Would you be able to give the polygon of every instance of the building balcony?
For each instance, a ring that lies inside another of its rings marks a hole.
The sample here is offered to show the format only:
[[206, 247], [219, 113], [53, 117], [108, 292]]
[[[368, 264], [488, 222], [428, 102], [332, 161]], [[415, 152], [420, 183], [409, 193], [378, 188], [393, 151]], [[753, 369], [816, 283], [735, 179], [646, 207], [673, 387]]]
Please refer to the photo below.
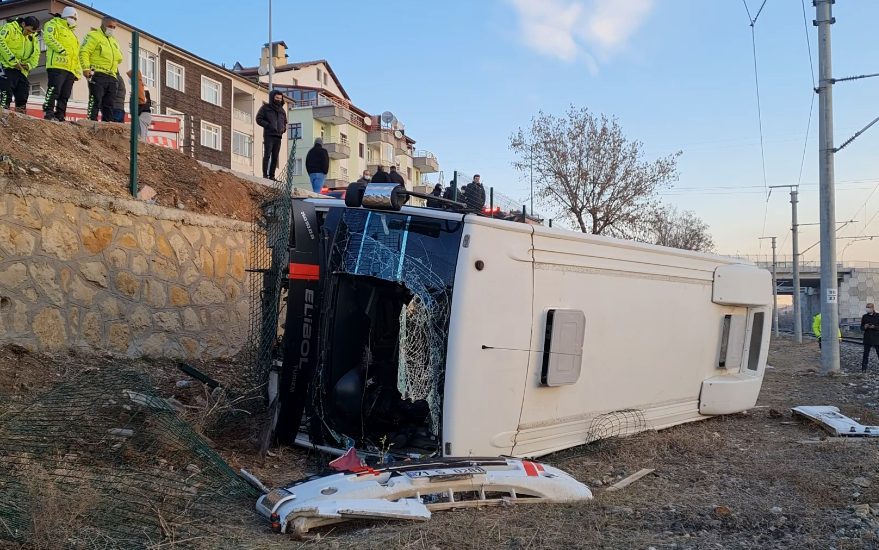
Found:
[[318, 103], [313, 109], [312, 113], [313, 118], [329, 124], [338, 125], [348, 124], [351, 119], [351, 115], [348, 109], [327, 99], [320, 95]]
[[439, 171], [439, 166], [438, 161], [434, 154], [428, 151], [419, 150], [414, 153], [413, 162], [414, 167], [423, 173], [435, 173]]
[[323, 146], [326, 150], [330, 159], [337, 160], [346, 159], [350, 158], [351, 151], [347, 140], [338, 140], [340, 141], [325, 142]]
[[243, 110], [237, 108], [233, 108], [233, 120], [247, 124], [252, 126], [253, 120], [252, 114]]
[[371, 130], [367, 135], [367, 143], [385, 143], [393, 145], [397, 145], [398, 141], [394, 135], [392, 130], [382, 129], [378, 129], [376, 130]]
[[347, 168], [343, 167], [330, 168], [331, 169], [325, 181], [324, 186], [328, 188], [346, 188], [350, 183], [350, 181]]

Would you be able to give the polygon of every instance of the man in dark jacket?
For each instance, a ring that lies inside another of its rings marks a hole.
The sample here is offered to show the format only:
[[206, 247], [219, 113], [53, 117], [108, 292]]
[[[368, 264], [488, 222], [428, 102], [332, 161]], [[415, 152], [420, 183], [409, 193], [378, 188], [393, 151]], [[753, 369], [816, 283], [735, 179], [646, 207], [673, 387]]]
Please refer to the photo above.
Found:
[[371, 177], [368, 171], [369, 170], [364, 170], [362, 173], [361, 177], [357, 180], [356, 179], [356, 183], [367, 184], [371, 182]]
[[263, 128], [264, 153], [262, 165], [263, 177], [274, 180], [276, 171], [279, 161], [279, 155], [283, 137], [287, 127], [287, 116], [282, 92], [273, 89], [269, 94], [269, 103], [263, 104], [256, 116], [256, 123]]
[[328, 153], [322, 146], [323, 142], [323, 138], [316, 138], [313, 146], [306, 155], [306, 171], [309, 176], [314, 193], [320, 193], [329, 170], [329, 157]]
[[390, 172], [388, 176], [391, 183], [393, 183], [405, 186], [405, 181], [401, 174], [397, 171], [397, 166], [393, 165], [390, 168]]
[[481, 183], [481, 178], [478, 174], [473, 176], [472, 182], [465, 186], [462, 190], [464, 197], [464, 201], [467, 205], [468, 209], [481, 212], [485, 205], [486, 197], [485, 190]]
[[864, 332], [863, 343], [862, 372], [866, 372], [868, 366], [869, 356], [871, 349], [875, 349], [878, 357], [879, 355], [879, 313], [876, 313], [874, 304], [869, 302], [866, 306], [867, 310], [866, 314], [862, 316], [860, 326]]
[[376, 173], [372, 176], [371, 183], [391, 183], [389, 175], [385, 170], [383, 166], [379, 165], [377, 169]]
[[[443, 194], [442, 184], [437, 183], [432, 191], [431, 196], [440, 198]], [[430, 208], [441, 208], [443, 205], [443, 203], [432, 199], [427, 199], [426, 206]]]

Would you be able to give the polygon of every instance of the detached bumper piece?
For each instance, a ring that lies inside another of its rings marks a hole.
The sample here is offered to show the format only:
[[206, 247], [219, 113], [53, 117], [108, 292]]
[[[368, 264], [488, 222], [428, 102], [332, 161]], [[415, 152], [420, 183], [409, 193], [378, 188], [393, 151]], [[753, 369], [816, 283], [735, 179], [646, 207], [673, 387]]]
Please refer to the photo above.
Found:
[[810, 419], [815, 422], [832, 436], [839, 437], [879, 437], [879, 426], [871, 426], [863, 425], [856, 421], [840, 413], [840, 409], [833, 406], [800, 406], [790, 409], [793, 413]]
[[270, 522], [276, 531], [301, 536], [314, 528], [355, 519], [405, 519], [423, 521], [430, 519], [432, 511], [517, 504], [546, 503], [563, 503], [590, 500], [593, 496], [589, 488], [561, 470], [544, 464], [511, 458], [444, 458], [401, 463], [380, 468], [363, 467], [353, 471], [319, 477], [274, 490], [258, 499], [256, 510]]

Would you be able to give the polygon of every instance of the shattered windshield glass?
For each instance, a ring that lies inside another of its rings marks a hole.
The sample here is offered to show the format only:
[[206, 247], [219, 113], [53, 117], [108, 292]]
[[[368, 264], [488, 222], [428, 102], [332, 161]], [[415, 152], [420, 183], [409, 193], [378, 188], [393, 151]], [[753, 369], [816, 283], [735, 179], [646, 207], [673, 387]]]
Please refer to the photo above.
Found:
[[[325, 305], [327, 323], [325, 363], [320, 378], [325, 397], [331, 404], [323, 408], [324, 413], [335, 411], [335, 417], [322, 419], [332, 432], [339, 431], [356, 439], [396, 438], [397, 447], [413, 446], [419, 437], [418, 430], [426, 428], [430, 433], [422, 436], [439, 436], [446, 353], [454, 276], [463, 225], [461, 221], [351, 209], [330, 210], [324, 229], [333, 235], [327, 261], [327, 272], [330, 276]], [[423, 417], [423, 425], [417, 427], [419, 414]]]

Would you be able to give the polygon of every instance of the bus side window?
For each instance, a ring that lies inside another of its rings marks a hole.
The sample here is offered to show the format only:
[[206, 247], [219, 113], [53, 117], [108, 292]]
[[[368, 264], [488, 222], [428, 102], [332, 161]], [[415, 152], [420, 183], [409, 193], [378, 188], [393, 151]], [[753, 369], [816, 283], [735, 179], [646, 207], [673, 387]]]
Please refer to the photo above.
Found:
[[550, 309], [546, 315], [546, 327], [541, 378], [541, 384], [545, 386], [553, 386], [570, 385], [576, 383], [580, 376], [585, 330], [585, 314], [580, 310]]

